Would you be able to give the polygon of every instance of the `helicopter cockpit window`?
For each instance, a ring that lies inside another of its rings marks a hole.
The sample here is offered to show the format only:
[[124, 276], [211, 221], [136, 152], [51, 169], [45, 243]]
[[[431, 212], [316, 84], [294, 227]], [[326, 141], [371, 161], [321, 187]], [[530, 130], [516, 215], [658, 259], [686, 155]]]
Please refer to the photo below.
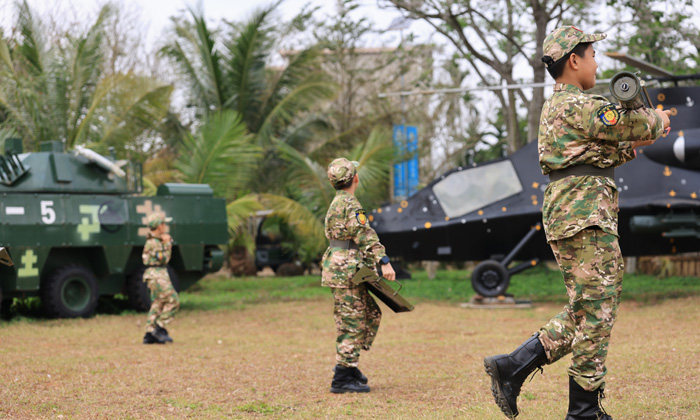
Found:
[[456, 172], [451, 174], [433, 186], [434, 193], [447, 216], [451, 218], [463, 215], [523, 191], [522, 185], [510, 159], [499, 162]]

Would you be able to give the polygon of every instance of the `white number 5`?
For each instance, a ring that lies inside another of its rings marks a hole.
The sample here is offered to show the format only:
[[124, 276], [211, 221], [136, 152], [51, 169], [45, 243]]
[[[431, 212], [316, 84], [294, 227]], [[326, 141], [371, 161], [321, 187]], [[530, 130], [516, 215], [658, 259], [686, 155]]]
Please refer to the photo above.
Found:
[[41, 201], [40, 203], [41, 209], [42, 221], [47, 224], [51, 224], [55, 222], [56, 218], [56, 214], [54, 209], [51, 207], [55, 204], [53, 201]]

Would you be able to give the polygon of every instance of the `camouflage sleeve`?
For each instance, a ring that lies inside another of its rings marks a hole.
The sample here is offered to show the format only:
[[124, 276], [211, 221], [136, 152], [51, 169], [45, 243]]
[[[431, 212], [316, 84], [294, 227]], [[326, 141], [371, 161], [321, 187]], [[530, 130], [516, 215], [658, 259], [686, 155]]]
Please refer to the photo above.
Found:
[[376, 265], [386, 254], [384, 246], [379, 242], [379, 238], [374, 229], [370, 227], [366, 213], [357, 199], [354, 199], [351, 206], [349, 206], [346, 221], [347, 230], [351, 234], [354, 241], [358, 246], [364, 257], [364, 261], [371, 261]]
[[166, 264], [170, 261], [172, 254], [172, 252], [173, 240], [171, 236], [171, 240], [166, 242], [165, 241], [161, 241], [162, 247], [162, 256], [158, 262], [164, 265]]
[[155, 240], [150, 238], [146, 241], [142, 255], [142, 261], [144, 265], [148, 266], [153, 264], [152, 261], [155, 257]]
[[646, 141], [658, 138], [663, 133], [663, 122], [653, 109], [641, 108], [634, 110], [622, 110], [615, 105], [608, 102], [602, 97], [594, 97], [582, 107], [582, 116], [583, 130], [588, 133], [590, 137], [610, 142]]
[[635, 152], [631, 142], [621, 142], [619, 145], [619, 159], [616, 166], [619, 166], [634, 159], [636, 156], [636, 152]]

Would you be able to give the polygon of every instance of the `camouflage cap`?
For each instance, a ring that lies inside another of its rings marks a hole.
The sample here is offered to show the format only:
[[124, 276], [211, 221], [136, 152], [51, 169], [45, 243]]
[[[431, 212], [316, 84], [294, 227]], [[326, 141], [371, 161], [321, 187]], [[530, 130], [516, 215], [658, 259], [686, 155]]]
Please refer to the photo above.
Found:
[[602, 40], [606, 38], [607, 34], [586, 34], [578, 28], [571, 26], [564, 26], [556, 29], [545, 38], [543, 45], [543, 52], [544, 56], [542, 60], [545, 64], [547, 68], [561, 59], [574, 49], [579, 43], [586, 42], [593, 42]]
[[172, 221], [172, 217], [166, 217], [165, 213], [161, 212], [152, 212], [147, 218], [146, 223], [148, 227], [153, 229], [157, 227], [161, 224]]
[[333, 186], [338, 186], [343, 184], [352, 179], [356, 173], [356, 168], [360, 164], [356, 161], [350, 161], [345, 158], [339, 158], [334, 160], [329, 164], [327, 174], [330, 181]]

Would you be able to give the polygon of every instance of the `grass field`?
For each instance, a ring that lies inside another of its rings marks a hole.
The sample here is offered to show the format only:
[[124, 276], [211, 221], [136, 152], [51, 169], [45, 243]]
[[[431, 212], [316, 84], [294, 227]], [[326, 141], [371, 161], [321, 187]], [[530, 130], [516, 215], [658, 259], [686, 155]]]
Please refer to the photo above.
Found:
[[[0, 419], [238, 419], [259, 418], [282, 419], [505, 419], [493, 402], [482, 362], [484, 356], [512, 350], [560, 309], [564, 298], [557, 273], [542, 271], [516, 277], [510, 290], [519, 297], [530, 297], [536, 301], [532, 309], [473, 310], [459, 306], [472, 294], [464, 271], [444, 271], [431, 281], [419, 272], [414, 280], [406, 281], [403, 293], [417, 306], [412, 313], [395, 314], [382, 305], [384, 316], [375, 347], [361, 357], [361, 369], [369, 376], [372, 393], [364, 395], [335, 395], [328, 393], [334, 360], [334, 333], [331, 292], [318, 286], [318, 277], [242, 279], [211, 277], [182, 295], [183, 308], [169, 329], [176, 343], [163, 346], [142, 346], [144, 315], [120, 309], [122, 301], [101, 303], [101, 313], [92, 319], [50, 320], [32, 317], [32, 304], [14, 305], [15, 317], [0, 324]], [[615, 419], [700, 419], [700, 334], [697, 329], [700, 318], [700, 279], [657, 279], [629, 275], [625, 281], [625, 296], [611, 342], [606, 408]], [[520, 419], [564, 419], [567, 405], [567, 359], [548, 367], [523, 388]]]

